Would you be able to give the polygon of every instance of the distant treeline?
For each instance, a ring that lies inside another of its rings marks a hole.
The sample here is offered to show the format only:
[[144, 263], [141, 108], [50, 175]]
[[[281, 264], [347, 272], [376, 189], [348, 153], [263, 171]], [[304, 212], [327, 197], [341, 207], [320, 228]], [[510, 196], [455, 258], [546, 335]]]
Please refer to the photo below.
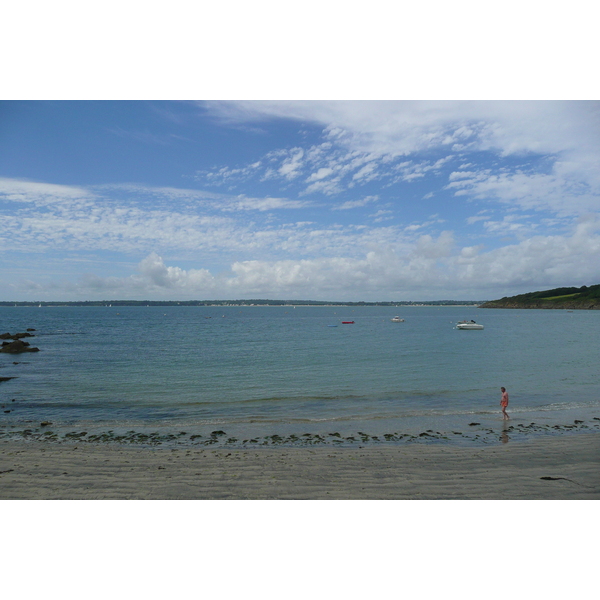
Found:
[[342, 302], [326, 301], [250, 299], [248, 300], [214, 300], [198, 301], [194, 300], [182, 301], [123, 300], [83, 301], [38, 301], [18, 302], [0, 301], [0, 306], [29, 306], [34, 307], [39, 306], [43, 307], [72, 306], [111, 306], [115, 307], [128, 306], [261, 306], [390, 306], [449, 305], [479, 305], [482, 301], [467, 300], [463, 301], [449, 300], [426, 301], [418, 302], [414, 301], [366, 302]]
[[527, 308], [560, 309], [600, 309], [600, 284], [596, 285], [577, 287], [563, 287], [550, 290], [533, 292], [500, 299], [484, 303], [480, 308]]

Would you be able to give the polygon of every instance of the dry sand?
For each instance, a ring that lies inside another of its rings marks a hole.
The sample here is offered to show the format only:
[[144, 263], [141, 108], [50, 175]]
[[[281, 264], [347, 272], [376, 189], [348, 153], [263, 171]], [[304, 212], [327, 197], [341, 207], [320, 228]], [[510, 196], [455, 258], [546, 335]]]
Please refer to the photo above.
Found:
[[58, 444], [34, 442], [0, 442], [0, 499], [372, 499], [600, 499], [600, 433], [572, 435], [539, 436], [528, 442], [462, 447], [445, 444], [412, 444], [355, 448], [270, 448], [248, 449], [149, 448], [102, 444]]

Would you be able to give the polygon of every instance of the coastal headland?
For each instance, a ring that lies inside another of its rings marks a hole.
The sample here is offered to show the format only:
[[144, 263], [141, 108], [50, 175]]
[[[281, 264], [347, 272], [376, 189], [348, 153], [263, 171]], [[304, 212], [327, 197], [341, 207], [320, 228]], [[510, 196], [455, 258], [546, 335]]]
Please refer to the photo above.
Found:
[[528, 293], [483, 303], [480, 308], [533, 309], [596, 310], [600, 309], [600, 284], [590, 286], [557, 288], [549, 290]]

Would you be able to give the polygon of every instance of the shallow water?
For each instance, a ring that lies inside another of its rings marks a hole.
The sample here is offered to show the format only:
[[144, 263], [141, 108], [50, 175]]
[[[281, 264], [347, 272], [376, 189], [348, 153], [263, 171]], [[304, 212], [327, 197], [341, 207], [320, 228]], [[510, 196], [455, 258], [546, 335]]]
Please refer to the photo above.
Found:
[[[362, 431], [369, 434], [465, 431], [473, 421], [484, 427], [501, 428], [500, 386], [506, 386], [511, 398], [509, 409], [514, 426], [531, 422], [547, 425], [600, 418], [600, 377], [598, 368], [600, 317], [599, 311], [504, 310], [469, 307], [231, 307], [0, 307], [0, 332], [16, 333], [33, 326], [36, 337], [27, 340], [41, 352], [16, 355], [0, 354], [0, 376], [17, 378], [0, 384], [1, 425], [13, 429], [51, 420], [55, 429], [185, 432], [207, 435], [216, 429], [235, 437], [339, 432], [344, 437]], [[485, 325], [484, 331], [459, 331], [454, 326], [461, 319], [473, 319]], [[402, 323], [390, 322], [396, 313], [406, 320]]]

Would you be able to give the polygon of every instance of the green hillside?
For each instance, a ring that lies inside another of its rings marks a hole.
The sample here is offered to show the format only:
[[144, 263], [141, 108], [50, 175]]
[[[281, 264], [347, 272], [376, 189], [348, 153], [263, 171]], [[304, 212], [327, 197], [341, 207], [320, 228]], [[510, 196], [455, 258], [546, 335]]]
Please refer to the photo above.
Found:
[[525, 308], [548, 309], [600, 309], [600, 284], [591, 286], [555, 288], [551, 290], [532, 292], [511, 297], [507, 297], [482, 304], [480, 308]]

